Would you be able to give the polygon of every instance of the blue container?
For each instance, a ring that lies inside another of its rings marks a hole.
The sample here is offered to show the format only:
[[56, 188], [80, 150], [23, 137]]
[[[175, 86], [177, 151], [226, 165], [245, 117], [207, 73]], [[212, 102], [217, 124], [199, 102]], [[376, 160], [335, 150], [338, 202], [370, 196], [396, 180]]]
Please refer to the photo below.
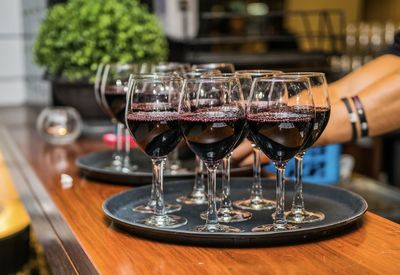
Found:
[[[330, 145], [318, 147], [314, 147], [307, 150], [305, 156], [303, 160], [303, 181], [305, 182], [323, 184], [333, 184], [338, 182], [340, 178], [340, 163], [341, 145], [337, 144], [333, 144], [335, 145]], [[285, 174], [289, 179], [294, 179], [295, 175], [295, 171], [294, 158], [288, 162], [286, 169]], [[275, 170], [272, 162], [264, 167], [267, 171], [275, 172]]]

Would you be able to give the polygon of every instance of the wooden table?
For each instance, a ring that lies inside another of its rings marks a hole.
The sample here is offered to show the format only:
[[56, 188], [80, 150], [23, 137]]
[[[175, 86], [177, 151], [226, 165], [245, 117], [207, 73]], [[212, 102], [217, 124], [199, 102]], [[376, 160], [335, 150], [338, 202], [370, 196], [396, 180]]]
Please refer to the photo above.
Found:
[[[328, 239], [310, 243], [260, 248], [212, 248], [187, 246], [157, 242], [136, 237], [114, 228], [103, 215], [101, 208], [102, 202], [108, 197], [130, 187], [105, 184], [81, 178], [74, 163], [76, 157], [86, 153], [106, 148], [99, 140], [87, 139], [83, 138], [71, 145], [63, 147], [46, 145], [34, 130], [34, 123], [37, 112], [28, 108], [8, 108], [0, 110], [0, 148], [14, 183], [31, 218], [33, 229], [43, 247], [51, 269], [54, 274], [93, 274], [97, 273], [108, 274], [249, 274], [284, 273], [317, 274], [330, 273], [353, 274], [400, 274], [400, 225], [368, 212], [365, 216], [363, 225], [359, 228]], [[62, 189], [60, 182], [60, 173], [67, 173], [73, 177], [74, 185], [72, 189]]]

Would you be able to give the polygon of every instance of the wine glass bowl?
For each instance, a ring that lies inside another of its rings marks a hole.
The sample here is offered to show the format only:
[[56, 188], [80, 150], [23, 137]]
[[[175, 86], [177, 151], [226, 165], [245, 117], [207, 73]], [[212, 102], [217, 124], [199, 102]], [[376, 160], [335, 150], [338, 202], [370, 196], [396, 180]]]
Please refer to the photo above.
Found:
[[[264, 198], [262, 189], [261, 176], [261, 150], [257, 147], [250, 134], [248, 134], [247, 138], [250, 142], [253, 149], [253, 185], [252, 183], [250, 198], [238, 200], [234, 202], [235, 206], [240, 209], [257, 211], [260, 210], [270, 210], [275, 208], [275, 201], [268, 199]], [[250, 96], [250, 92], [253, 82], [255, 78], [264, 77], [270, 77], [281, 74], [281, 71], [273, 70], [239, 70], [235, 72], [235, 75], [241, 79], [241, 84], [244, 97], [247, 102]]]
[[288, 221], [295, 224], [310, 223], [321, 221], [326, 217], [323, 212], [312, 210], [314, 211], [307, 210], [304, 206], [303, 192], [302, 175], [302, 164], [305, 151], [316, 142], [324, 130], [328, 122], [330, 115], [330, 103], [327, 82], [324, 74], [319, 72], [298, 72], [296, 73], [287, 73], [280, 75], [283, 77], [304, 77], [308, 78], [310, 82], [310, 86], [315, 108], [315, 116], [313, 128], [310, 136], [300, 152], [295, 156], [295, 190], [293, 198], [292, 207], [290, 211], [286, 212], [286, 217]]

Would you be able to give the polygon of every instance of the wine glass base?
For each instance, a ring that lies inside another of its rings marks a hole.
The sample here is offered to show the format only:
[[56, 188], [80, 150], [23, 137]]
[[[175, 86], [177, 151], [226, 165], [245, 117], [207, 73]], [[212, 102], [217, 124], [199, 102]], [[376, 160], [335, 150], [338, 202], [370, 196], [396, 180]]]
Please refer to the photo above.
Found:
[[[154, 213], [154, 209], [156, 204], [155, 200], [153, 204], [153, 202], [149, 202], [146, 204], [139, 205], [135, 207], [132, 209], [134, 212], [145, 213]], [[168, 213], [172, 213], [180, 211], [182, 207], [180, 204], [174, 204], [166, 202], [165, 205], [165, 212]]]
[[177, 202], [189, 205], [203, 205], [209, 203], [205, 194], [202, 196], [194, 196], [191, 194], [186, 196], [181, 196], [176, 199]]
[[121, 170], [121, 165], [118, 165], [120, 166], [110, 164], [110, 165], [104, 167], [105, 170], [115, 172], [120, 172]]
[[138, 166], [136, 165], [128, 165], [130, 166], [120, 168], [120, 170], [119, 171], [123, 173], [132, 173], [138, 170]]
[[291, 223], [296, 224], [312, 223], [321, 221], [325, 219], [325, 215], [321, 212], [317, 211], [309, 211], [303, 210], [305, 211], [297, 212], [290, 212], [292, 211], [285, 212], [286, 218], [287, 221]]
[[188, 220], [186, 218], [174, 215], [170, 215], [158, 216], [154, 215], [149, 218], [144, 220], [137, 221], [137, 223], [145, 224], [145, 225], [153, 227], [162, 228], [176, 228], [187, 224]]
[[274, 224], [268, 224], [266, 225], [262, 225], [255, 227], [250, 231], [255, 232], [270, 232], [285, 231], [297, 229], [299, 228], [298, 226], [289, 224], [280, 225]]
[[199, 232], [221, 233], [238, 233], [242, 231], [238, 228], [226, 225], [217, 224], [215, 225], [204, 225], [196, 226], [196, 227], [192, 229], [192, 231]]
[[247, 210], [259, 211], [260, 210], [270, 210], [275, 209], [276, 205], [275, 201], [262, 198], [263, 199], [255, 200], [247, 199], [235, 201], [233, 203], [234, 206], [240, 209]]
[[[237, 210], [232, 208], [230, 209], [224, 209], [222, 212], [221, 209], [217, 212], [218, 220], [219, 222], [223, 223], [242, 222], [251, 219], [252, 215], [252, 213], [247, 211], [239, 210]], [[200, 214], [201, 219], [206, 220], [207, 218], [207, 211], [205, 211]]]

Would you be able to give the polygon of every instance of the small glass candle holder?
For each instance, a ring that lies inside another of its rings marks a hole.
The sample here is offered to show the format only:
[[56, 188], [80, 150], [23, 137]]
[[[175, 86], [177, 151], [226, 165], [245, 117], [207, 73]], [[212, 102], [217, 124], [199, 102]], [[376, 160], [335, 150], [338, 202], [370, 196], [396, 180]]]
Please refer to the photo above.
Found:
[[71, 143], [77, 139], [81, 133], [82, 129], [82, 120], [78, 112], [74, 108], [70, 107], [47, 107], [42, 110], [37, 119], [36, 127], [39, 133], [45, 140], [47, 142], [51, 144], [60, 145], [67, 144]]

